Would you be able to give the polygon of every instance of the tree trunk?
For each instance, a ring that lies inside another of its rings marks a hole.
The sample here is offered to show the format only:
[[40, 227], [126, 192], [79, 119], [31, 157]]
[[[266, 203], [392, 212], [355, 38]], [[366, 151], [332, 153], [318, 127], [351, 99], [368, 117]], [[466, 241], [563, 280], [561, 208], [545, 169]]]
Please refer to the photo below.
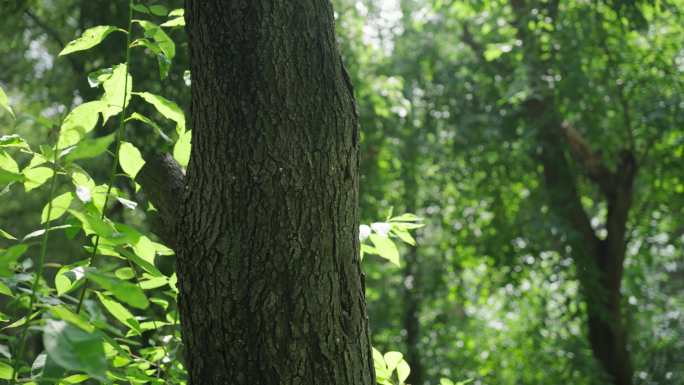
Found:
[[192, 151], [178, 229], [178, 251], [179, 303], [190, 383], [195, 385], [226, 384], [272, 385], [319, 384], [371, 384], [375, 382], [360, 269], [358, 231], [358, 126], [352, 90], [335, 44], [333, 10], [328, 1], [250, 0], [233, 1], [191, 0], [186, 2], [186, 17], [190, 43], [192, 82]]
[[587, 307], [587, 322], [590, 345], [594, 356], [609, 376], [613, 385], [631, 385], [633, 374], [630, 354], [627, 348], [627, 337], [621, 312], [621, 284], [626, 243], [625, 239], [627, 218], [631, 204], [632, 186], [636, 171], [636, 165], [632, 155], [626, 152], [617, 171], [605, 176], [607, 183], [601, 186], [608, 206], [607, 227], [608, 237], [601, 241], [596, 235], [582, 206], [576, 183], [576, 178], [565, 156], [565, 148], [559, 128], [563, 124], [549, 99], [532, 99], [525, 104], [526, 119], [536, 130], [542, 150], [539, 159], [544, 168], [544, 180], [549, 198], [549, 204], [555, 215], [564, 225], [567, 242], [571, 247], [581, 291]]

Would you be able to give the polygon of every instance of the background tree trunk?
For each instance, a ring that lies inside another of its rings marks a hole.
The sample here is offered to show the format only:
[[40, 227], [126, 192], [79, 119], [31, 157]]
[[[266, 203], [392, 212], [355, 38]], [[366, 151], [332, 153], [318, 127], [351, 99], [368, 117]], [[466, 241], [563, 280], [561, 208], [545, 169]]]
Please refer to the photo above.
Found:
[[358, 125], [351, 86], [336, 47], [332, 6], [326, 1], [251, 0], [245, 1], [194, 0], [185, 2], [192, 64], [192, 152], [179, 228], [178, 267], [182, 329], [191, 384], [289, 384], [371, 384], [375, 382], [360, 271], [358, 231]]

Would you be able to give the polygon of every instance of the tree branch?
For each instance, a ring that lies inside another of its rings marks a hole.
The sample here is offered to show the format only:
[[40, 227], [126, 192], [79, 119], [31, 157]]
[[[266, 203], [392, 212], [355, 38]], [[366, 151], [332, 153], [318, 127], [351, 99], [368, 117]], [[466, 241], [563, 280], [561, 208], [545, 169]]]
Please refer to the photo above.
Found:
[[170, 248], [175, 249], [177, 245], [177, 238], [176, 227], [181, 199], [185, 189], [185, 175], [183, 170], [170, 154], [150, 156], [146, 159], [146, 163], [135, 178], [136, 182], [140, 184], [148, 199], [158, 209], [158, 217], [155, 224], [157, 234]]

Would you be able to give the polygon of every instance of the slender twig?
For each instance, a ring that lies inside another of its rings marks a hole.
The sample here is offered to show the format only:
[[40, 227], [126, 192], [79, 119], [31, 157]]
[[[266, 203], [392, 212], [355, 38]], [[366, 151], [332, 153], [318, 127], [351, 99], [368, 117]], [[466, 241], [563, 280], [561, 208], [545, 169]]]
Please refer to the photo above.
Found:
[[[105, 219], [106, 208], [109, 201], [111, 192], [115, 181], [117, 168], [119, 163], [119, 155], [121, 144], [125, 130], [126, 121], [125, 117], [128, 105], [128, 92], [127, 94], [129, 76], [128, 72], [130, 59], [130, 53], [131, 35], [133, 15], [133, 1], [129, 0], [129, 10], [124, 69], [125, 74], [123, 100], [121, 115], [118, 126], [116, 136], [114, 158], [111, 169], [104, 202], [102, 209], [101, 219]], [[95, 238], [94, 246], [88, 262], [88, 266], [92, 266], [99, 247], [100, 235], [98, 234]], [[76, 310], [76, 313], [79, 314], [88, 288], [88, 282], [87, 279], [82, 288]]]
[[31, 287], [31, 292], [28, 309], [26, 316], [26, 321], [23, 325], [19, 340], [19, 348], [13, 366], [13, 378], [16, 383], [18, 380], [20, 360], [24, 353], [25, 349], [28, 330], [30, 323], [30, 317], [33, 312], [33, 308], [36, 302], [37, 298], [36, 292], [42, 276], [46, 257], [53, 204], [53, 198], [55, 194], [57, 184], [58, 168], [59, 152], [56, 143], [53, 150], [52, 169], [52, 179], [51, 177], [47, 209], [47, 215], [43, 229], [44, 232], [41, 241], [41, 247], [37, 267], [36, 274]]

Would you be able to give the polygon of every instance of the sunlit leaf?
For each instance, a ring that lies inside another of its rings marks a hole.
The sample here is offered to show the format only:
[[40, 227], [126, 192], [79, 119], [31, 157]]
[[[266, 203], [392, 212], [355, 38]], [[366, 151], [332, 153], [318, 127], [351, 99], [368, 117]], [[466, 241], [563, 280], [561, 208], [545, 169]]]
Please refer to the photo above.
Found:
[[45, 223], [49, 220], [51, 221], [60, 218], [68, 209], [73, 199], [73, 193], [67, 192], [58, 196], [53, 199], [51, 205], [51, 210], [48, 218], [48, 204], [46, 204], [42, 211], [41, 218], [41, 223]]
[[[46, 229], [43, 228], [36, 230], [29, 233], [22, 238], [22, 242], [25, 242], [30, 239], [39, 237], [45, 234], [45, 230]], [[52, 231], [64, 229], [68, 229], [72, 227], [74, 227], [70, 224], [64, 224], [66, 225], [54, 226], [50, 227], [47, 231]]]
[[143, 166], [145, 162], [139, 150], [132, 144], [128, 142], [122, 142], [119, 152], [119, 159], [120, 165], [123, 170], [131, 179], [135, 179], [135, 177]]
[[82, 282], [81, 279], [85, 274], [85, 267], [89, 261], [85, 260], [60, 268], [54, 278], [55, 288], [59, 297], [69, 292], [78, 286]]
[[401, 360], [397, 365], [396, 370], [397, 370], [397, 374], [400, 384], [404, 384], [406, 379], [407, 379], [410, 374], [410, 368], [408, 364], [405, 360]]
[[399, 352], [393, 351], [391, 351], [384, 354], [384, 360], [390, 372], [394, 371], [398, 364], [403, 358], [403, 354]]
[[14, 371], [12, 366], [8, 363], [1, 361], [0, 362], [0, 379], [7, 380], [13, 380]]
[[400, 267], [400, 259], [398, 250], [396, 246], [392, 240], [385, 236], [377, 234], [371, 234], [370, 239], [374, 246], [379, 256], [384, 258], [396, 265]]
[[23, 138], [17, 134], [10, 135], [4, 135], [0, 136], [0, 147], [13, 147], [18, 148], [29, 149], [29, 146]]
[[105, 93], [101, 99], [107, 106], [106, 110], [103, 113], [105, 123], [109, 118], [118, 114], [123, 110], [123, 106], [129, 104], [130, 99], [133, 86], [133, 77], [128, 73], [126, 64], [119, 64], [113, 67], [113, 71], [111, 76], [103, 82], [103, 86]]
[[390, 222], [414, 222], [419, 221], [422, 219], [414, 214], [406, 213], [389, 219]]
[[4, 151], [0, 151], [0, 170], [3, 170], [13, 174], [19, 174], [19, 167], [17, 163], [14, 158]]
[[13, 111], [9, 104], [9, 101], [7, 96], [4, 90], [0, 86], [0, 107], [4, 109], [14, 118], [15, 116]]
[[166, 118], [176, 122], [176, 130], [179, 135], [185, 132], [186, 123], [185, 119], [185, 115], [181, 108], [176, 103], [158, 95], [147, 92], [138, 92], [133, 94], [135, 94], [154, 106], [157, 111]]
[[86, 50], [96, 46], [102, 42], [110, 33], [117, 31], [121, 31], [120, 29], [113, 26], [108, 26], [104, 25], [102, 26], [97, 26], [86, 29], [80, 37], [66, 44], [58, 56], [66, 55], [75, 52]]
[[168, 73], [169, 66], [175, 56], [175, 45], [173, 41], [159, 25], [146, 20], [134, 20], [134, 22], [139, 24], [144, 30], [145, 37], [151, 40], [153, 44], [160, 48], [157, 54], [157, 58], [159, 62], [161, 78], [164, 79]]
[[105, 111], [107, 104], [100, 101], [93, 101], [79, 105], [70, 112], [64, 120], [61, 126], [57, 147], [61, 150], [76, 144], [88, 133], [94, 129], [98, 121], [100, 112]]
[[11, 297], [13, 296], [13, 294], [11, 290], [8, 286], [1, 282], [0, 283], [0, 294], [5, 295]]
[[188, 130], [181, 134], [178, 140], [174, 146], [173, 155], [175, 160], [183, 167], [187, 167], [188, 166], [191, 153], [191, 149], [192, 131]]
[[155, 122], [145, 116], [135, 112], [126, 120], [137, 120], [142, 122], [153, 128], [160, 136], [164, 141], [168, 142], [172, 142], [172, 141]]
[[141, 330], [138, 322], [133, 315], [128, 309], [118, 302], [109, 298], [98, 292], [95, 292], [98, 298], [108, 312], [115, 318], [123, 324], [134, 330], [139, 334], [141, 334]]
[[92, 88], [98, 87], [101, 84], [106, 80], [110, 78], [113, 73], [113, 68], [105, 68], [98, 70], [89, 73], [87, 79], [90, 86]]
[[16, 237], [4, 230], [0, 229], [0, 237], [2, 237], [6, 239], [12, 240], [16, 240]]
[[46, 182], [53, 176], [53, 170], [49, 168], [45, 167], [35, 167], [37, 168], [25, 169], [23, 172], [26, 178], [24, 184], [26, 192], [28, 192], [43, 185]]
[[160, 25], [162, 27], [172, 28], [175, 27], [181, 27], [185, 26], [185, 21], [184, 17], [180, 16], [182, 17], [176, 17], [168, 20]]

